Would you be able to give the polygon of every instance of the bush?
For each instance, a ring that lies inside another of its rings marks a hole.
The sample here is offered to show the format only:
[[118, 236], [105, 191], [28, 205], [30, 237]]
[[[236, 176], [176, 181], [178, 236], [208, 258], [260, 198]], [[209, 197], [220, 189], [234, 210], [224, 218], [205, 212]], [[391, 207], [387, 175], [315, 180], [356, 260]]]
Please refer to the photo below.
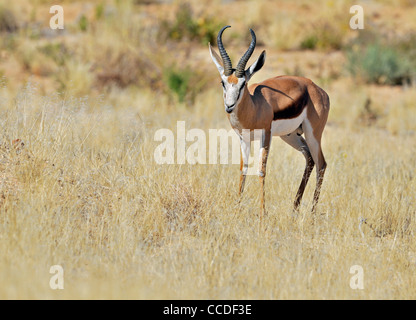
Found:
[[[309, 31], [306, 35], [304, 39], [302, 40], [300, 45], [301, 49], [309, 49], [338, 50], [342, 48], [344, 44], [345, 35], [348, 31], [344, 24], [338, 23], [331, 21], [319, 21], [315, 23], [308, 27]], [[339, 18], [334, 17], [335, 21], [339, 21]]]
[[166, 20], [162, 22], [162, 37], [179, 41], [185, 39], [193, 41], [198, 41], [205, 45], [209, 42], [215, 43], [218, 30], [222, 27], [223, 23], [210, 16], [206, 16], [195, 18], [192, 8], [189, 3], [183, 3], [179, 5], [175, 15], [175, 21], [170, 21]]
[[48, 43], [39, 48], [40, 52], [54, 60], [57, 64], [61, 66], [64, 65], [65, 61], [68, 57], [69, 55], [69, 51], [67, 47], [62, 43], [56, 42], [58, 43]]
[[163, 78], [165, 85], [165, 90], [167, 90], [167, 94], [176, 98], [179, 103], [185, 103], [188, 105], [192, 105], [195, 101], [196, 96], [203, 91], [204, 88], [206, 88], [208, 82], [211, 80], [210, 77], [206, 71], [194, 68], [189, 65], [178, 67], [176, 65], [172, 65], [172, 66], [165, 68], [163, 72]]
[[161, 74], [160, 70], [149, 57], [147, 53], [140, 51], [139, 53], [126, 47], [117, 49], [103, 47], [105, 48], [100, 48], [100, 54], [96, 54], [95, 61], [92, 71], [96, 74], [96, 85], [100, 88], [107, 87], [115, 85], [121, 88], [125, 88], [131, 85], [136, 85], [142, 87], [148, 87], [155, 91], [162, 87]]
[[83, 31], [83, 32], [87, 31], [88, 27], [88, 20], [86, 16], [85, 15], [81, 15], [80, 19], [79, 17], [78, 25], [81, 31]]
[[168, 68], [165, 72], [165, 81], [168, 88], [177, 97], [179, 102], [182, 103], [184, 102], [186, 97], [190, 92], [189, 87], [190, 89], [190, 82], [192, 74], [188, 67], [182, 70], [179, 70], [175, 68]]
[[2, 6], [0, 6], [0, 32], [13, 32], [17, 31], [18, 27], [17, 19], [12, 11]]
[[317, 36], [315, 35], [308, 35], [301, 43], [300, 45], [301, 49], [315, 49], [317, 45], [319, 40]]
[[394, 85], [399, 85], [410, 82], [414, 76], [414, 72], [412, 67], [412, 63], [408, 56], [402, 54], [393, 46], [388, 45], [375, 42], [362, 47], [360, 46], [354, 46], [347, 51], [347, 68], [351, 75], [362, 79], [367, 83]]

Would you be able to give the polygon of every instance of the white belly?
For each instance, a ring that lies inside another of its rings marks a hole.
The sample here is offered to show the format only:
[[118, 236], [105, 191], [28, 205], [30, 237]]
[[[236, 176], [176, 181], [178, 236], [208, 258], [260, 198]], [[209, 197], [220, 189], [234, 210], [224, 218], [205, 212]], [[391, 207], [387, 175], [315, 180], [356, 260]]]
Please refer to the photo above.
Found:
[[273, 136], [280, 136], [289, 134], [296, 130], [304, 120], [306, 116], [307, 110], [307, 108], [304, 108], [304, 109], [300, 115], [295, 118], [289, 119], [285, 119], [272, 121], [271, 132]]

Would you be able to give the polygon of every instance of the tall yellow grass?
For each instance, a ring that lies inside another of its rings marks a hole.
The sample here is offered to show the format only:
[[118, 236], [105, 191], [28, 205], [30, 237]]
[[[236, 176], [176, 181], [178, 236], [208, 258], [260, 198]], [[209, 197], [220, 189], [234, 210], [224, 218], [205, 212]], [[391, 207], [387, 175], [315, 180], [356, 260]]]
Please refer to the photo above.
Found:
[[[324, 136], [323, 147], [329, 164], [318, 211], [314, 216], [309, 213], [315, 179], [310, 180], [299, 215], [292, 215], [292, 203], [304, 166], [304, 158], [280, 140], [273, 141], [266, 180], [267, 215], [263, 226], [259, 226], [257, 178], [249, 176], [247, 188], [240, 204], [237, 195], [239, 165], [157, 165], [152, 156], [157, 143], [153, 141], [153, 132], [162, 127], [176, 130], [176, 120], [185, 120], [188, 128], [228, 127], [221, 109], [221, 93], [216, 91], [201, 96], [191, 112], [185, 109], [173, 110], [158, 104], [157, 98], [151, 95], [138, 95], [131, 107], [115, 107], [102, 101], [75, 98], [70, 96], [42, 96], [30, 82], [13, 100], [7, 93], [7, 88], [2, 89], [0, 176], [0, 250], [3, 256], [0, 262], [1, 298], [145, 298], [258, 299], [304, 298], [319, 299], [391, 299], [416, 297], [414, 272], [416, 267], [415, 226], [415, 138], [407, 134], [392, 134], [385, 130], [368, 127], [351, 129], [330, 119]], [[52, 290], [49, 286], [49, 267], [57, 264], [64, 268], [64, 290]], [[364, 290], [354, 290], [349, 287], [352, 265], [361, 265], [364, 271]], [[332, 95], [335, 113], [347, 115], [350, 107], [337, 92]], [[360, 218], [367, 218], [367, 223], [359, 230]]]

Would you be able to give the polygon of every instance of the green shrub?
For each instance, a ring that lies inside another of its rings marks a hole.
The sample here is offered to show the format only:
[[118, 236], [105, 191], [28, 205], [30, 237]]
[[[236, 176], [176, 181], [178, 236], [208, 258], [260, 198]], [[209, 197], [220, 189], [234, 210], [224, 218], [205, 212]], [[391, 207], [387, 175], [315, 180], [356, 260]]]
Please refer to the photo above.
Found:
[[319, 40], [318, 39], [316, 35], [308, 35], [301, 43], [300, 45], [301, 49], [315, 49], [317, 45]]
[[411, 82], [416, 79], [416, 49], [414, 45], [416, 38], [416, 33], [409, 33], [392, 37], [382, 34], [373, 28], [367, 28], [359, 33], [357, 37], [350, 42], [345, 48], [347, 61], [346, 67], [350, 74], [368, 83], [391, 85], [400, 85]]
[[172, 66], [163, 69], [163, 77], [165, 92], [170, 96], [175, 98], [180, 103], [184, 103], [189, 106], [194, 103], [197, 96], [199, 94], [206, 88], [208, 83], [213, 80], [208, 73], [204, 70], [198, 68], [194, 68], [190, 65], [187, 65], [179, 67], [175, 64], [170, 65]]
[[187, 96], [191, 93], [190, 86], [192, 74], [191, 69], [187, 68], [181, 70], [174, 68], [167, 68], [164, 75], [166, 84], [168, 88], [177, 98], [180, 103], [184, 103]]
[[69, 52], [66, 46], [62, 43], [48, 43], [43, 46], [39, 48], [39, 51], [51, 58], [60, 66], [64, 65], [65, 61], [69, 54]]
[[223, 23], [212, 16], [207, 16], [195, 17], [192, 8], [189, 3], [183, 3], [179, 5], [175, 15], [175, 19], [171, 21], [166, 20], [161, 23], [162, 28], [161, 29], [162, 37], [179, 41], [186, 39], [192, 41], [198, 41], [205, 45], [209, 42], [214, 43], [217, 35], [218, 30], [222, 27]]
[[400, 85], [411, 81], [413, 75], [412, 64], [408, 57], [400, 53], [395, 47], [381, 44], [376, 42], [377, 43], [371, 43], [366, 46], [360, 47], [360, 46], [349, 49], [347, 53], [347, 68], [351, 75], [362, 79], [367, 83], [395, 85]]
[[167, 26], [169, 30], [168, 32], [168, 36], [173, 39], [179, 40], [186, 37], [192, 39], [196, 37], [198, 31], [198, 27], [196, 23], [193, 18], [192, 10], [189, 4], [184, 4], [180, 5], [176, 15], [176, 18], [172, 25]]
[[79, 18], [78, 25], [81, 31], [85, 32], [86, 30], [87, 32], [88, 26], [88, 20], [86, 16], [84, 15], [83, 15]]
[[97, 4], [95, 8], [95, 16], [96, 20], [100, 20], [103, 16], [105, 7], [104, 8], [104, 3], [99, 3], [101, 4]]
[[305, 38], [301, 41], [300, 45], [301, 49], [313, 49], [334, 50], [338, 50], [342, 48], [344, 44], [345, 35], [348, 31], [347, 27], [343, 24], [334, 22], [323, 21], [319, 21], [314, 23], [308, 27], [309, 32], [307, 32]]

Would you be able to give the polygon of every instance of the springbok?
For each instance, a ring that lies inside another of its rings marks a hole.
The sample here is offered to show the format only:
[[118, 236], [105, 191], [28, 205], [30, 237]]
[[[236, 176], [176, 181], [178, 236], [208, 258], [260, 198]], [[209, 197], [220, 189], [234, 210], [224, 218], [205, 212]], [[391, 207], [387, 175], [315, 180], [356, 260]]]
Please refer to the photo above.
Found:
[[266, 167], [272, 136], [279, 136], [288, 144], [303, 154], [306, 160], [306, 165], [301, 182], [294, 201], [294, 209], [297, 210], [315, 163], [317, 167], [317, 180], [313, 199], [312, 212], [314, 212], [318, 201], [325, 170], [327, 165], [321, 147], [321, 137], [326, 124], [330, 107], [329, 97], [325, 91], [307, 78], [294, 76], [279, 76], [265, 80], [257, 84], [247, 85], [252, 76], [264, 66], [266, 54], [264, 50], [257, 59], [247, 70], [245, 67], [255, 48], [256, 38], [254, 31], [250, 29], [252, 39], [249, 47], [234, 69], [222, 42], [222, 33], [231, 26], [225, 26], [218, 32], [217, 43], [221, 58], [209, 44], [210, 55], [221, 76], [225, 109], [232, 128], [236, 131], [240, 138], [241, 145], [239, 194], [241, 195], [243, 191], [248, 168], [248, 163], [250, 152], [250, 144], [253, 135], [242, 134], [244, 130], [252, 132], [261, 128], [262, 132], [260, 143], [259, 175], [261, 188], [261, 208], [260, 219], [266, 211], [264, 199], [265, 195], [264, 187], [266, 172]]

